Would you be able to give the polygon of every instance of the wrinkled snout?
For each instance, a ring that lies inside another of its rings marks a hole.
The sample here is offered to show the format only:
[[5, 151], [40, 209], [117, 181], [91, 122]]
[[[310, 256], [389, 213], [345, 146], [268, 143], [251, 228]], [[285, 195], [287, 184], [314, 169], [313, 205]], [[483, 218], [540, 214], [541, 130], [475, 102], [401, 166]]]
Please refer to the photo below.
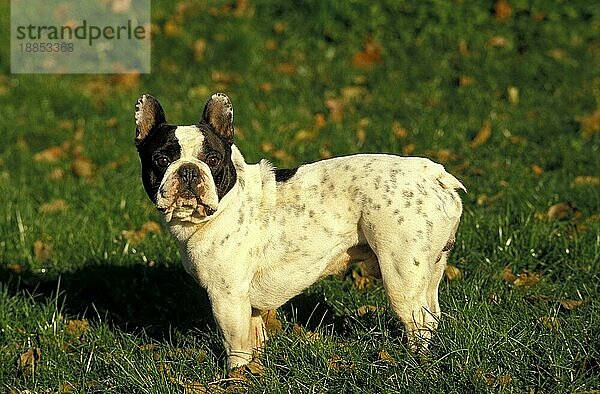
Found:
[[180, 180], [183, 185], [187, 187], [187, 189], [194, 190], [196, 189], [200, 181], [200, 170], [195, 164], [191, 163], [185, 163], [177, 170]]

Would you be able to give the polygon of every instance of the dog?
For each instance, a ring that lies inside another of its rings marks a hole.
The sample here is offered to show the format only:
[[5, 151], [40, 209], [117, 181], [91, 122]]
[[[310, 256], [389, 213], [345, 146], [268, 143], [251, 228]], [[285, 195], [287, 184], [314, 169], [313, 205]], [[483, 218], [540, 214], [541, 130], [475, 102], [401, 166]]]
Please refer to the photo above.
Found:
[[360, 154], [323, 160], [290, 169], [278, 169], [265, 160], [248, 165], [234, 142], [233, 105], [226, 94], [216, 93], [209, 98], [198, 124], [179, 126], [167, 123], [162, 105], [152, 96], [144, 93], [135, 106], [136, 135], [135, 140], [141, 163], [143, 185], [149, 197], [163, 215], [167, 227], [178, 244], [184, 268], [207, 292], [226, 349], [228, 370], [246, 365], [261, 351], [267, 338], [261, 312], [279, 307], [321, 278], [345, 270], [354, 261], [363, 261], [379, 274], [392, 308], [405, 326], [409, 349], [416, 350], [425, 348], [441, 315], [438, 299], [438, 289], [462, 214], [462, 204], [458, 191], [466, 188], [441, 165], [424, 158], [404, 157], [382, 154]]

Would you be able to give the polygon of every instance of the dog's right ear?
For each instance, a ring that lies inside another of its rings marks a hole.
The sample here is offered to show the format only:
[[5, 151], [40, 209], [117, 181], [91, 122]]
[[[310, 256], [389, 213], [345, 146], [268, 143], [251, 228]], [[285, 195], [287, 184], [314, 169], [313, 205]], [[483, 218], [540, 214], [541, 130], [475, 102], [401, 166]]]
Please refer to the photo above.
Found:
[[150, 131], [157, 126], [166, 122], [164, 110], [156, 98], [148, 94], [143, 94], [137, 101], [135, 108], [136, 134], [135, 142], [138, 146], [149, 135]]

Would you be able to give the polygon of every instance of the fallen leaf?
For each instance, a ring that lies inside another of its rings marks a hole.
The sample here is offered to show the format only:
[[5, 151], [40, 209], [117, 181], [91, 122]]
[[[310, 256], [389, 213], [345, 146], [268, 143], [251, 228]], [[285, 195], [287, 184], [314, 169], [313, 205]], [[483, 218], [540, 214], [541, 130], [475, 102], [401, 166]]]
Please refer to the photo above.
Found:
[[35, 371], [40, 361], [41, 357], [41, 349], [37, 347], [32, 347], [25, 352], [21, 354], [17, 362], [20, 372], [24, 375], [29, 376], [35, 373]]
[[405, 145], [402, 149], [403, 155], [408, 156], [409, 156], [415, 151], [416, 147], [417, 146], [413, 143], [412, 143]]
[[265, 328], [268, 334], [278, 333], [282, 331], [282, 325], [281, 321], [277, 317], [277, 310], [261, 310], [261, 316], [265, 325]]
[[211, 78], [215, 83], [219, 83], [227, 85], [229, 85], [238, 81], [238, 77], [233, 74], [220, 71], [213, 71], [211, 74]]
[[577, 217], [581, 215], [581, 214], [573, 203], [568, 202], [566, 203], [558, 203], [550, 207], [547, 212], [547, 217], [552, 220], [570, 220]]
[[570, 311], [575, 309], [579, 307], [585, 303], [583, 302], [585, 301], [581, 300], [564, 299], [559, 301], [560, 305], [565, 309]]
[[61, 199], [56, 199], [49, 202], [45, 203], [44, 203], [39, 207], [38, 211], [43, 214], [59, 212], [62, 212], [68, 209], [69, 206], [65, 200]]
[[206, 40], [201, 38], [201, 39], [196, 40], [193, 44], [192, 51], [193, 49], [194, 59], [199, 62], [203, 60], [204, 59], [207, 46], [207, 42]]
[[382, 52], [383, 46], [379, 43], [372, 40], [368, 40], [364, 45], [363, 49], [359, 52], [354, 55], [352, 59], [352, 64], [357, 67], [362, 69], [369, 70], [383, 63], [383, 59]]
[[379, 359], [384, 362], [388, 364], [392, 364], [392, 365], [396, 364], [396, 360], [385, 350], [382, 349], [379, 353]]
[[334, 98], [329, 98], [325, 100], [325, 105], [329, 110], [329, 120], [335, 123], [340, 123], [343, 121], [345, 106], [342, 101]]
[[490, 139], [492, 132], [491, 122], [489, 120], [485, 120], [482, 126], [479, 130], [476, 135], [471, 142], [470, 145], [472, 148], [476, 148], [486, 143]]
[[40, 162], [54, 163], [57, 162], [65, 156], [66, 152], [62, 147], [58, 146], [54, 146], [37, 153], [33, 157], [35, 161]]
[[373, 283], [373, 279], [371, 276], [364, 274], [361, 269], [360, 272], [356, 270], [352, 270], [352, 276], [353, 282], [356, 287], [358, 290], [362, 290], [370, 287]]
[[537, 319], [538, 323], [546, 327], [548, 330], [552, 331], [557, 329], [560, 327], [560, 323], [558, 319], [554, 316], [542, 316]]
[[260, 147], [263, 152], [268, 153], [272, 152], [274, 149], [274, 147], [272, 143], [265, 141], [263, 141], [260, 145]]
[[458, 78], [458, 86], [462, 87], [471, 85], [474, 83], [474, 79], [472, 77], [465, 75], [460, 75]]
[[301, 143], [305, 142], [312, 141], [316, 138], [317, 134], [314, 130], [310, 130], [302, 129], [295, 133], [294, 140], [297, 143]]
[[460, 270], [455, 266], [448, 264], [444, 270], [444, 274], [447, 279], [447, 280], [452, 281], [457, 280], [462, 278], [462, 274]]
[[510, 43], [509, 42], [505, 37], [501, 36], [494, 36], [486, 42], [486, 46], [490, 47], [499, 48], [503, 48], [508, 47]]
[[136, 244], [140, 242], [145, 238], [147, 234], [151, 233], [156, 234], [160, 234], [162, 230], [162, 226], [158, 223], [153, 221], [149, 221], [144, 223], [139, 230], [125, 230], [121, 232], [122, 236], [131, 243]]
[[507, 93], [508, 101], [512, 104], [516, 105], [519, 101], [519, 90], [518, 88], [513, 86], [509, 86], [507, 89]]
[[286, 23], [282, 21], [276, 21], [273, 25], [273, 32], [276, 34], [280, 34], [284, 33], [287, 27]]
[[89, 178], [93, 176], [95, 167], [93, 163], [89, 160], [82, 157], [77, 157], [72, 160], [71, 166], [71, 170], [76, 177], [85, 178]]
[[34, 242], [33, 247], [33, 251], [35, 259], [39, 262], [43, 262], [47, 261], [51, 258], [52, 252], [52, 247], [48, 244], [40, 240], [38, 240]]
[[65, 331], [70, 335], [74, 337], [79, 338], [88, 330], [90, 326], [88, 320], [68, 320]]
[[392, 132], [395, 138], [400, 139], [408, 138], [409, 132], [406, 128], [402, 127], [400, 123], [396, 121], [395, 120], [392, 124]]
[[264, 93], [268, 93], [272, 92], [274, 88], [272, 83], [268, 82], [264, 82], [259, 85], [259, 89]]
[[280, 63], [275, 66], [275, 70], [276, 72], [290, 76], [295, 75], [297, 71], [297, 67], [294, 64], [286, 62], [287, 63]]
[[600, 177], [594, 176], [576, 176], [574, 180], [574, 185], [577, 186], [596, 186], [600, 185]]
[[355, 365], [351, 362], [347, 362], [337, 355], [332, 355], [329, 359], [329, 368], [332, 369], [336, 370], [347, 369], [353, 369]]
[[542, 273], [531, 272], [527, 270], [523, 270], [517, 277], [513, 282], [514, 285], [518, 287], [529, 287], [533, 286], [539, 282], [542, 278]]
[[359, 99], [365, 95], [367, 91], [364, 87], [358, 86], [346, 86], [348, 87], [343, 87], [340, 91], [341, 95], [345, 102], [348, 102]]
[[295, 323], [293, 327], [292, 332], [297, 336], [302, 337], [309, 342], [315, 342], [319, 340], [320, 339], [320, 335], [316, 332], [311, 332], [313, 331], [306, 330], [299, 325], [300, 324]]
[[163, 30], [164, 34], [169, 37], [175, 37], [181, 34], [182, 32], [179, 24], [170, 18], [165, 24], [162, 30]]
[[8, 264], [6, 267], [8, 271], [12, 272], [14, 274], [20, 274], [23, 270], [23, 266], [19, 264]]
[[589, 115], [580, 117], [576, 119], [580, 124], [581, 133], [587, 138], [591, 138], [600, 131], [600, 108], [597, 109]]
[[59, 167], [55, 167], [57, 168], [53, 168], [49, 175], [48, 174], [49, 179], [54, 180], [59, 180], [63, 178], [64, 178], [65, 173], [63, 169]]
[[509, 267], [505, 267], [502, 271], [501, 275], [502, 279], [508, 282], [513, 283], [517, 278], [517, 276], [513, 274], [513, 272], [511, 268]]
[[501, 22], [504, 22], [509, 19], [512, 14], [512, 8], [509, 3], [505, 0], [498, 0], [495, 2], [494, 9], [494, 15], [497, 20]]
[[378, 314], [383, 313], [385, 309], [384, 308], [373, 305], [364, 305], [357, 308], [356, 313], [358, 316], [362, 317], [367, 314], [370, 313]]
[[326, 126], [326, 119], [324, 114], [322, 113], [318, 113], [316, 115], [315, 113], [313, 120], [314, 126], [318, 131]]
[[251, 362], [246, 365], [246, 367], [251, 374], [255, 376], [260, 376], [264, 375], [265, 371], [265, 368], [262, 363], [258, 359], [254, 358]]
[[531, 166], [531, 168], [534, 173], [534, 174], [539, 176], [543, 174], [544, 173], [544, 169], [538, 165], [535, 165], [535, 164]]
[[319, 154], [321, 159], [327, 159], [332, 157], [333, 156], [332, 152], [328, 149], [324, 147], [322, 147], [321, 149], [320, 147]]

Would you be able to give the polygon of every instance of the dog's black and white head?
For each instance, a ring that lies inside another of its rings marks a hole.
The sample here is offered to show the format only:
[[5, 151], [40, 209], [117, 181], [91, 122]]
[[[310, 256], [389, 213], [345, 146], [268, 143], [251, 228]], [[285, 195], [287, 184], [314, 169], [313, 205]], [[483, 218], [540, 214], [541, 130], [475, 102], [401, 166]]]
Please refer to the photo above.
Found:
[[164, 111], [159, 102], [150, 95], [143, 95], [137, 101], [135, 114], [136, 126], [136, 136], [135, 141], [142, 165], [142, 178], [144, 187], [149, 197], [169, 222], [174, 217], [184, 221], [198, 222], [204, 220], [215, 212], [221, 199], [229, 192], [236, 182], [236, 171], [231, 157], [233, 141], [233, 107], [228, 97], [221, 93], [215, 93], [207, 102], [201, 119], [196, 125], [178, 126], [167, 123]]

